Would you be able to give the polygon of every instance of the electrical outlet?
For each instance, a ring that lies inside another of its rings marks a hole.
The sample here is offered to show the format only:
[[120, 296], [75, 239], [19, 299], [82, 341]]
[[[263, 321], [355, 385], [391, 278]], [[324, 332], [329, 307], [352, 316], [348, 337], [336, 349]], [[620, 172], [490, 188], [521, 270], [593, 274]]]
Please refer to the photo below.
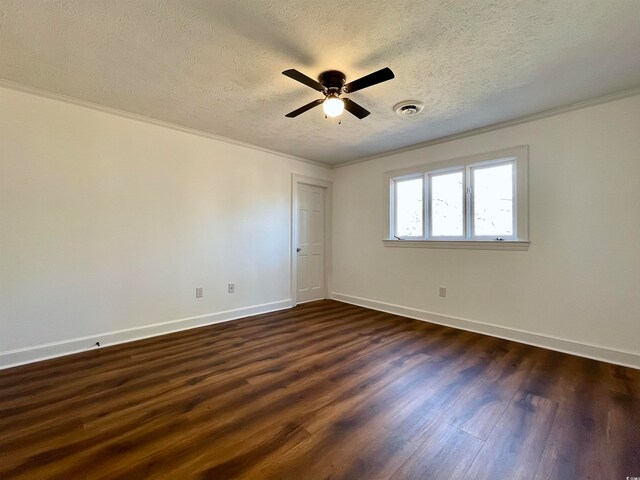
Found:
[[229, 283], [228, 286], [228, 293], [235, 293], [235, 284], [233, 283]]
[[196, 298], [202, 298], [203, 296], [203, 287], [197, 287], [196, 290]]
[[439, 296], [442, 297], [446, 297], [446, 287], [439, 287]]

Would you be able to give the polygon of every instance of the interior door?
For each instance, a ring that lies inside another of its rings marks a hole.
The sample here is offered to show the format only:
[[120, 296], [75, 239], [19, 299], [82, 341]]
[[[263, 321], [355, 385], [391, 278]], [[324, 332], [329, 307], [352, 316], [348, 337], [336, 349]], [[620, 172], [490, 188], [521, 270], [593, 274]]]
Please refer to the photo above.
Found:
[[299, 183], [297, 189], [297, 265], [296, 280], [297, 294], [297, 303], [301, 303], [325, 298], [325, 232], [325, 214], [324, 210], [325, 200], [325, 189], [323, 188]]

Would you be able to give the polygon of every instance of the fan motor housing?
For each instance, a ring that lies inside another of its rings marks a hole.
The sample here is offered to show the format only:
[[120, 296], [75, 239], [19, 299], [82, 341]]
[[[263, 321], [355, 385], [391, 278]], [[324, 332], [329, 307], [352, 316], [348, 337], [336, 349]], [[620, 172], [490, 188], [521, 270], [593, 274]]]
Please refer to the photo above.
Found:
[[336, 70], [330, 70], [321, 73], [318, 78], [319, 83], [329, 90], [333, 90], [335, 89], [340, 90], [344, 85], [346, 81], [346, 77], [344, 73]]

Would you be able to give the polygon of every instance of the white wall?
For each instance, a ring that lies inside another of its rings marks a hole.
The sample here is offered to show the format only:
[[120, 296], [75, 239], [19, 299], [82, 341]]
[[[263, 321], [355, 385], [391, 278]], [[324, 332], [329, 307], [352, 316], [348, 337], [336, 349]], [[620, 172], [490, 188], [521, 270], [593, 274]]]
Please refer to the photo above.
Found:
[[[0, 366], [91, 347], [98, 340], [109, 343], [287, 306], [290, 296], [290, 206], [292, 173], [328, 179], [330, 171], [297, 160], [10, 89], [0, 88]], [[168, 325], [155, 324], [215, 313], [219, 314]], [[204, 286], [204, 298], [195, 299], [195, 287]], [[227, 294], [228, 282], [236, 282], [236, 294]]]
[[[106, 344], [287, 306], [290, 298], [290, 191], [291, 173], [333, 179], [333, 290], [335, 298], [628, 364], [640, 364], [640, 95], [331, 171], [285, 157], [0, 87], [0, 367], [87, 348], [98, 340]], [[529, 252], [418, 249], [382, 247], [384, 171], [520, 145], [530, 145], [530, 248]], [[438, 286], [448, 286], [448, 298], [437, 297]], [[194, 299], [197, 285], [205, 288], [205, 298]], [[236, 282], [237, 293], [226, 294], [227, 282]]]
[[[335, 298], [566, 350], [640, 367], [640, 184], [640, 95], [457, 140], [340, 168], [334, 171], [334, 250], [333, 283]], [[382, 243], [383, 221], [383, 171], [481, 153], [524, 144], [530, 145], [529, 173], [530, 251], [500, 251], [446, 250], [384, 247]], [[438, 297], [438, 286], [448, 287], [447, 298]], [[518, 330], [536, 333], [542, 336], [524, 335]], [[605, 348], [583, 348], [582, 343]], [[558, 342], [548, 337], [558, 337], [569, 342]], [[495, 324], [496, 328], [474, 322]]]

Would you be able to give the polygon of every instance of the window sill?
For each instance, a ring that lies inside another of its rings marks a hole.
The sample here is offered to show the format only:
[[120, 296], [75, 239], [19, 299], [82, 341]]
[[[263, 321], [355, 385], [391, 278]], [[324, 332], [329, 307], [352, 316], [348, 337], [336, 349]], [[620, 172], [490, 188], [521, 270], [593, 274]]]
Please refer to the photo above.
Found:
[[458, 240], [449, 240], [445, 241], [437, 240], [408, 240], [384, 239], [383, 243], [385, 247], [422, 248], [455, 249], [486, 250], [500, 250], [523, 251], [527, 251], [531, 242], [527, 241], [480, 241]]

